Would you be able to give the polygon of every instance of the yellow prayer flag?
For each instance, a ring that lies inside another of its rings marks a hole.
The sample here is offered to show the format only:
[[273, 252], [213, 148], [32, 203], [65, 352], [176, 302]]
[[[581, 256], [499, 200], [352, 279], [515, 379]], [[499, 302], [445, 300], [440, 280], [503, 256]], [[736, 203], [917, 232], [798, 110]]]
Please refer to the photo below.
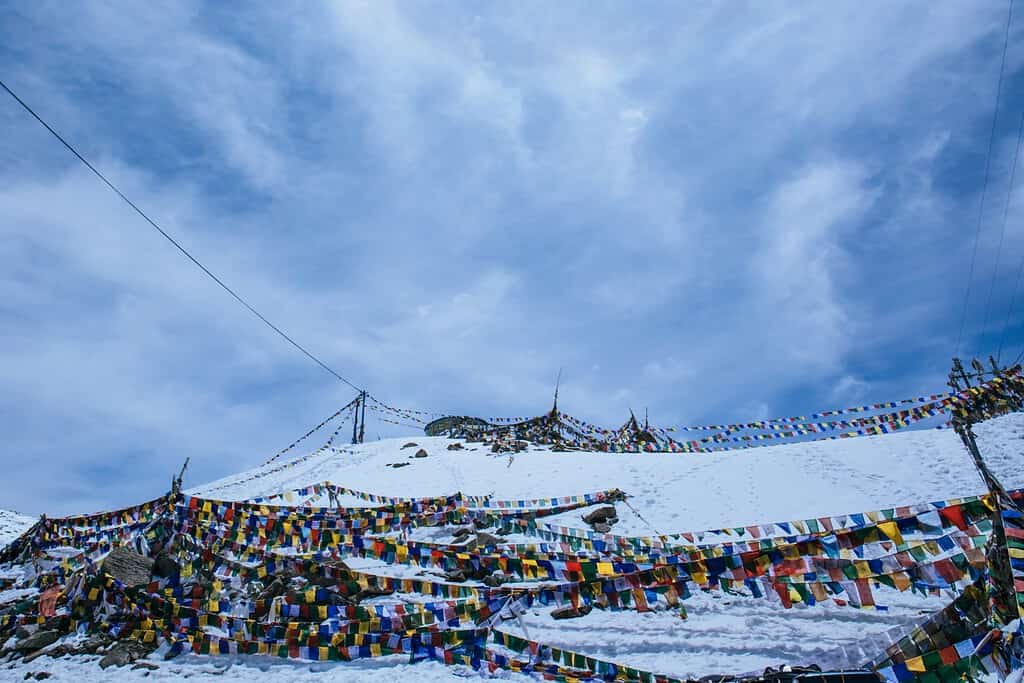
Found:
[[878, 525], [879, 530], [898, 544], [903, 544], [903, 539], [896, 522], [892, 521], [887, 521], [885, 522], [880, 522]]

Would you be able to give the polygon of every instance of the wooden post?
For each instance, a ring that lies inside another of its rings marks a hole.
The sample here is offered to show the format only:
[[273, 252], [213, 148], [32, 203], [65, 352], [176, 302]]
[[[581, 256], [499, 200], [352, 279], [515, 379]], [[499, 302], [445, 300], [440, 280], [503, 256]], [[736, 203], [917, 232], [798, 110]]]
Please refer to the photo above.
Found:
[[364, 443], [365, 431], [365, 414], [367, 398], [367, 393], [364, 389], [361, 393], [361, 410], [359, 434], [358, 438], [360, 444]]
[[187, 457], [177, 477], [172, 477], [172, 484], [171, 493], [176, 499], [181, 489], [184, 474], [190, 461], [190, 457]]
[[351, 442], [353, 445], [358, 443], [357, 438], [358, 440], [359, 414], [360, 402], [362, 399], [362, 392], [357, 396], [353, 411], [353, 425], [352, 440]]

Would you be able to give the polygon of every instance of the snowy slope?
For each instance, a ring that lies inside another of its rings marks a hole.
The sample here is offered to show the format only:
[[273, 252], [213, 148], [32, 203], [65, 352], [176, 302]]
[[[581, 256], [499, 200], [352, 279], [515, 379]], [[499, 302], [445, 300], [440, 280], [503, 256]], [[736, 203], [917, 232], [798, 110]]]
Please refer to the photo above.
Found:
[[[194, 488], [190, 492], [224, 500], [268, 495], [324, 481], [377, 494], [410, 497], [462, 492], [508, 499], [571, 495], [617, 487], [630, 494], [629, 507], [621, 505], [616, 534], [649, 535], [842, 514], [982, 493], [984, 488], [956, 435], [950, 430], [929, 430], [872, 437], [769, 447], [719, 454], [635, 454], [553, 453], [541, 448], [509, 457], [470, 444], [464, 451], [447, 451], [451, 439], [418, 437], [395, 439], [293, 457]], [[834, 666], [863, 662], [888, 631], [898, 633], [950, 600], [948, 595], [923, 597], [880, 588], [875, 596], [889, 611], [861, 610], [822, 603], [787, 610], [767, 600], [699, 592], [685, 603], [689, 616], [685, 621], [671, 612], [638, 613], [594, 611], [585, 618], [555, 622], [542, 607], [529, 611], [517, 625], [501, 627], [513, 633], [631, 665], [678, 676], [757, 670], [769, 665], [815, 663]], [[401, 657], [342, 665], [306, 664], [276, 660], [190, 657], [163, 663], [149, 678], [217, 676], [228, 680], [323, 680], [340, 674], [347, 680], [379, 680], [384, 676], [408, 676], [427, 681], [454, 681], [478, 674], [431, 663], [408, 666]], [[978, 426], [979, 442], [990, 463], [1008, 487], [1024, 487], [1024, 415], [1012, 415]], [[0, 680], [9, 673], [19, 679], [28, 671], [47, 670], [62, 678], [103, 679], [94, 661], [42, 658], [6, 671], [0, 663]], [[578, 510], [545, 521], [583, 529]], [[430, 452], [427, 458], [412, 458], [415, 448], [402, 449], [411, 440]], [[120, 677], [142, 676], [142, 672], [121, 672]]]
[[[487, 448], [471, 444], [464, 451], [447, 451], [450, 439], [425, 437], [384, 440], [315, 455], [282, 470], [280, 461], [194, 488], [189, 492], [222, 499], [238, 499], [261, 496], [326, 480], [342, 486], [390, 496], [425, 496], [461, 492], [476, 495], [491, 494], [501, 499], [532, 498], [583, 493], [618, 487], [633, 497], [630, 502], [650, 525], [628, 513], [615, 528], [617, 534], [650, 535], [653, 528], [665, 533], [840, 514], [983, 493], [984, 488], [956, 434], [951, 430], [927, 430], [851, 439], [775, 446], [712, 454], [657, 454], [559, 453], [538, 449], [512, 456], [491, 454]], [[1012, 415], [977, 426], [977, 434], [991, 466], [1007, 486], [1024, 487], [1024, 415]], [[400, 448], [412, 440], [431, 454], [426, 459], [411, 458], [415, 448]], [[404, 468], [387, 467], [392, 463], [410, 463]], [[566, 526], [579, 516], [567, 515]]]
[[36, 519], [12, 511], [0, 509], [0, 548], [6, 545], [16, 538], [35, 523]]

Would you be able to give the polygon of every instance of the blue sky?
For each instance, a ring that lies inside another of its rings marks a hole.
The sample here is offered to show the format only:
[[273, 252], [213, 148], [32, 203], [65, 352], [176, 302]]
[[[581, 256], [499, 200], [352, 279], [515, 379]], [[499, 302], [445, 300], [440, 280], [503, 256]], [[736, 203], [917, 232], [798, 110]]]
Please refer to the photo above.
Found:
[[[0, 25], [0, 76], [167, 229], [284, 329], [352, 380], [397, 406], [488, 415], [534, 414], [546, 408], [560, 367], [564, 408], [593, 423], [618, 424], [632, 406], [665, 425], [766, 417], [941, 391], [956, 339], [979, 206], [1007, 9], [1006, 3], [555, 3], [264, 3], [226, 8], [184, 2], [4, 3]], [[0, 507], [55, 514], [122, 506], [160, 493], [187, 455], [193, 484], [258, 464], [349, 399], [353, 393], [273, 335], [189, 264], [7, 98], [0, 98], [0, 427], [3, 433]], [[1024, 90], [1024, 7], [1012, 27], [964, 346], [967, 352], [993, 352], [1002, 337], [1010, 359], [1024, 347], [1024, 300], [1001, 332], [1024, 242], [1021, 181], [1011, 199], [1002, 250], [997, 250]], [[396, 434], [387, 424], [370, 424], [368, 436]], [[997, 273], [986, 328], [984, 312], [993, 271]]]

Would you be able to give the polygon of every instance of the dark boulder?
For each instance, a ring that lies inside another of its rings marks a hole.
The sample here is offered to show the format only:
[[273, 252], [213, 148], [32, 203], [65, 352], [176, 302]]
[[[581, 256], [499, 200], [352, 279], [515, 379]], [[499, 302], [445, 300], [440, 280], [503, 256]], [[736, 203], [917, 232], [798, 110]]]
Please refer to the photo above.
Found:
[[601, 523], [611, 525], [618, 521], [617, 512], [614, 506], [602, 506], [582, 517], [583, 521], [590, 525]]
[[591, 605], [580, 605], [578, 608], [568, 604], [567, 606], [556, 609], [551, 612], [552, 619], [559, 620], [583, 617], [591, 611]]
[[152, 573], [152, 577], [165, 578], [170, 578], [180, 576], [180, 569], [177, 561], [169, 553], [161, 552], [156, 557], [153, 564]]
[[353, 602], [357, 603], [370, 598], [387, 596], [393, 594], [393, 590], [386, 589], [375, 586], [368, 586], [368, 587], [357, 592], [352, 598]]
[[119, 641], [104, 655], [99, 664], [103, 670], [111, 666], [121, 667], [143, 658], [155, 648], [145, 644], [134, 641]]
[[480, 546], [495, 546], [504, 543], [502, 539], [489, 533], [482, 531], [478, 531], [476, 535], [477, 545]]
[[18, 641], [15, 646], [15, 650], [20, 653], [26, 653], [33, 652], [49, 645], [57, 641], [61, 634], [55, 630], [40, 630]]
[[125, 547], [118, 547], [111, 551], [103, 561], [101, 569], [128, 587], [147, 585], [151, 579], [154, 561], [147, 557]]

